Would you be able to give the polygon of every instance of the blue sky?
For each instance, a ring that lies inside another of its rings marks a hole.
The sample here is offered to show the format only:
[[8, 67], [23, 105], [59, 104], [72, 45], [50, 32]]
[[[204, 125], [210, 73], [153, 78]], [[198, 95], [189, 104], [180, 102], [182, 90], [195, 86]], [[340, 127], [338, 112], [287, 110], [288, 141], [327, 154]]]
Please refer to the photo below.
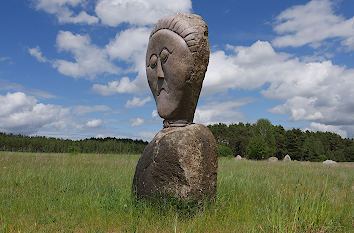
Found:
[[245, 0], [232, 1], [148, 0], [25, 0], [21, 1], [2, 1], [0, 11], [0, 132], [78, 139], [89, 137], [125, 137], [149, 140], [162, 128], [162, 119], [157, 115], [155, 103], [148, 87], [145, 72], [145, 53], [150, 31], [159, 18], [177, 12], [188, 12], [201, 15], [208, 25], [211, 53], [209, 65], [195, 116], [194, 122], [203, 124], [248, 122], [253, 123], [260, 118], [267, 118], [274, 124], [280, 124], [289, 129], [294, 127], [306, 130], [335, 132], [344, 137], [354, 137], [354, 66], [353, 62], [354, 46], [354, 0], [315, 0], [281, 1]]

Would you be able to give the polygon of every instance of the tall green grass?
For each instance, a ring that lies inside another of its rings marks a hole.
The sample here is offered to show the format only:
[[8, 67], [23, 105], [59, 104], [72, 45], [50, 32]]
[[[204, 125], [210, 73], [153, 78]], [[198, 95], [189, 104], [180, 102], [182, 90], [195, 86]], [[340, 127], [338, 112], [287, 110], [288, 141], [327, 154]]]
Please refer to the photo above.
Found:
[[192, 207], [176, 205], [172, 202], [149, 203], [136, 201], [131, 195], [132, 178], [139, 155], [41, 154], [0, 152], [0, 232], [150, 232], [353, 232], [353, 215], [354, 167], [348, 163], [332, 167], [317, 163], [292, 162], [288, 163], [274, 163], [250, 161], [237, 161], [225, 158], [219, 160], [217, 199], [200, 207]]

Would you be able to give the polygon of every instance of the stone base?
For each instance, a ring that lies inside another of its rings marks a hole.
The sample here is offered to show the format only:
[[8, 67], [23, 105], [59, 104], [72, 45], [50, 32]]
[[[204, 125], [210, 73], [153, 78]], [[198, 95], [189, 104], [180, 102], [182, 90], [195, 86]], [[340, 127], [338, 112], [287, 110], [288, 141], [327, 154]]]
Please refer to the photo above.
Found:
[[214, 198], [216, 194], [218, 160], [217, 159], [217, 148], [215, 140], [211, 132], [206, 126], [197, 124], [192, 124], [184, 127], [173, 127], [162, 129], [146, 147], [137, 165], [133, 182], [133, 191], [138, 198], [165, 197], [170, 196], [180, 198], [185, 201], [198, 201], [207, 198]]

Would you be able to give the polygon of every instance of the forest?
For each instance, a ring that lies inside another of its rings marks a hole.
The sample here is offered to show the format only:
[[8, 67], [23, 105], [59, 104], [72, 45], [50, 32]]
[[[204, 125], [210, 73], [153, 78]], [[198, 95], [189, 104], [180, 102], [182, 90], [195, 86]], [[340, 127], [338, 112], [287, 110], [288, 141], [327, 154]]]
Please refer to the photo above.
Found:
[[[221, 123], [208, 126], [215, 138], [218, 145], [219, 156], [234, 157], [238, 155], [250, 159], [259, 160], [266, 159], [272, 156], [282, 159], [288, 154], [293, 160], [306, 161], [323, 161], [329, 159], [340, 162], [354, 162], [354, 139], [342, 138], [337, 134], [329, 132], [319, 132], [303, 131], [299, 129], [286, 130], [280, 125], [274, 126], [268, 119], [259, 119], [255, 124], [248, 124], [241, 123], [228, 125]], [[35, 152], [64, 153], [110, 153], [141, 154], [148, 142], [142, 140], [124, 139], [119, 139], [110, 137], [104, 138], [92, 138], [77, 140], [50, 138], [39, 136], [29, 136], [0, 133], [0, 151]]]
[[142, 153], [145, 147], [148, 143], [142, 140], [124, 139], [119, 139], [110, 137], [102, 138], [91, 138], [80, 140], [76, 140], [53, 138], [49, 138], [41, 136], [29, 136], [0, 133], [0, 151], [32, 152], [62, 153], [113, 153], [136, 154]]
[[254, 124], [245, 123], [232, 124], [228, 125], [221, 123], [207, 126], [212, 132], [218, 144], [219, 155], [224, 155], [235, 156], [240, 155], [246, 158], [259, 160], [268, 158], [272, 156], [282, 159], [288, 154], [293, 160], [306, 161], [323, 161], [328, 159], [336, 161], [347, 161], [354, 162], [354, 140], [347, 138], [343, 139], [337, 134], [329, 132], [318, 132], [304, 131], [297, 129], [286, 130], [280, 125], [274, 126], [268, 119], [260, 119]]

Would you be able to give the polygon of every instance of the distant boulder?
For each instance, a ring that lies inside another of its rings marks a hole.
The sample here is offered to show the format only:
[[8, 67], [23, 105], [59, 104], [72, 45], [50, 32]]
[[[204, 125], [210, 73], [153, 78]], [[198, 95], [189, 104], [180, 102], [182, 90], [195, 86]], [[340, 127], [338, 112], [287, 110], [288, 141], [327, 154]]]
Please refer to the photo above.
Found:
[[268, 157], [268, 162], [277, 162], [278, 160], [278, 158], [276, 157], [270, 157], [269, 159]]
[[291, 157], [287, 154], [283, 159], [284, 162], [290, 162], [291, 161]]
[[322, 162], [324, 163], [322, 164], [331, 165], [335, 165], [338, 163], [332, 160], [326, 160]]
[[233, 159], [237, 161], [239, 160], [243, 160], [243, 158], [239, 155], [238, 155]]

